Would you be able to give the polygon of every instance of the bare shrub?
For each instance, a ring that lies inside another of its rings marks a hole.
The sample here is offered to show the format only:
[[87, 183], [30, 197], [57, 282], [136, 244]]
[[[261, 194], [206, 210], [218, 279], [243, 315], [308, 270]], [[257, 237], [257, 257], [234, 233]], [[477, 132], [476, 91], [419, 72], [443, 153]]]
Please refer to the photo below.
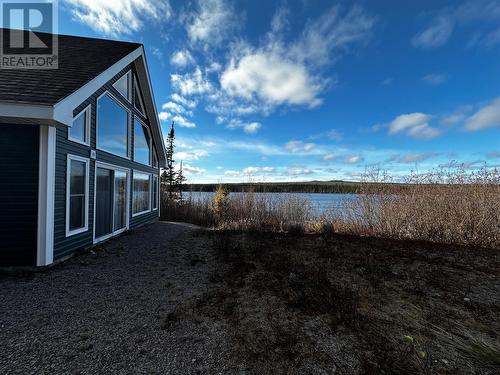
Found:
[[492, 247], [500, 247], [500, 171], [483, 168], [477, 172], [467, 173], [461, 166], [454, 169], [441, 169], [423, 175], [412, 174], [406, 180], [407, 184], [402, 186], [396, 193], [383, 185], [368, 185], [361, 189], [359, 197], [348, 206], [342, 225], [336, 225], [340, 232], [402, 239], [421, 240], [444, 243]]
[[190, 196], [181, 202], [162, 200], [162, 220], [185, 221], [209, 227], [235, 230], [288, 232], [294, 236], [306, 232], [318, 233], [329, 236], [334, 233], [416, 240], [496, 248], [500, 247], [500, 170], [483, 168], [475, 172], [467, 172], [463, 166], [456, 166], [448, 169], [440, 169], [424, 174], [412, 174], [406, 178], [404, 184], [395, 184], [380, 170], [368, 171], [356, 197], [347, 198], [342, 207], [341, 213], [325, 213], [320, 217], [314, 216], [309, 200], [301, 195], [284, 193], [280, 194], [248, 192], [230, 195], [223, 187], [219, 188], [212, 201], [208, 198], [195, 200]]

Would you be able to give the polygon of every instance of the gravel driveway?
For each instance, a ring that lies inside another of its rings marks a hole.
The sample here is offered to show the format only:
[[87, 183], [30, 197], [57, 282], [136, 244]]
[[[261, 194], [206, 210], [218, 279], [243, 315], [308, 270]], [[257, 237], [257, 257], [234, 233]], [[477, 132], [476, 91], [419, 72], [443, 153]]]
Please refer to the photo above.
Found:
[[16, 276], [0, 274], [0, 374], [82, 373], [86, 374], [103, 373], [228, 373], [236, 370], [227, 367], [229, 351], [224, 328], [212, 319], [202, 320], [175, 330], [168, 329], [169, 317], [178, 305], [207, 291], [209, 283], [208, 278], [216, 262], [209, 262], [210, 252], [206, 237], [197, 235], [197, 229], [188, 225], [160, 222], [134, 230], [95, 249], [91, 252], [73, 258], [43, 272]]

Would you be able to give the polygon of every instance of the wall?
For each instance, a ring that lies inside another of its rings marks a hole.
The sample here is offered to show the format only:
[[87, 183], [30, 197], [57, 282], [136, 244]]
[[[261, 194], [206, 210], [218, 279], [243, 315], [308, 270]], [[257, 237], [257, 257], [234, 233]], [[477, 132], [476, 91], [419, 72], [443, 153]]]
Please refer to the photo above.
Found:
[[38, 195], [39, 155], [39, 127], [32, 125], [18, 125], [0, 124], [0, 240], [0, 266], [36, 266], [37, 248]]
[[[54, 240], [54, 260], [59, 259], [68, 255], [81, 248], [93, 245], [94, 188], [95, 160], [90, 160], [89, 207], [89, 227], [88, 232], [66, 237], [66, 192], [67, 154], [70, 154], [90, 158], [90, 150], [96, 150], [96, 120], [97, 98], [107, 90], [111, 92], [117, 98], [121, 98], [120, 103], [124, 105], [136, 116], [141, 118], [149, 126], [149, 121], [140, 112], [135, 109], [134, 105], [123, 98], [111, 85], [129, 70], [134, 71], [133, 64], [118, 74], [99, 90], [86, 100], [73, 111], [75, 116], [91, 103], [91, 120], [90, 147], [68, 140], [68, 129], [64, 127], [57, 128], [56, 155], [55, 207]], [[150, 167], [130, 160], [113, 155], [97, 149], [97, 161], [103, 162], [131, 169], [133, 175], [133, 170], [159, 174], [159, 169]], [[159, 211], [153, 211], [134, 218], [130, 208], [129, 217], [130, 229], [158, 219]], [[133, 122], [131, 128], [131, 145], [133, 145]], [[132, 192], [132, 186], [129, 186], [129, 191]], [[132, 183], [132, 174], [130, 178]], [[132, 207], [132, 201], [129, 206]], [[154, 146], [159, 149], [158, 145]]]

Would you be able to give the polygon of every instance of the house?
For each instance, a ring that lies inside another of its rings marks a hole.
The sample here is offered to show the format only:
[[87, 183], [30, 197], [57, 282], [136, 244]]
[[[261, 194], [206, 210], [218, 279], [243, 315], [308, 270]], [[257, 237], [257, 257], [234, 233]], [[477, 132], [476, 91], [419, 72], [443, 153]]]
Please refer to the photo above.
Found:
[[133, 43], [60, 35], [58, 39], [59, 57], [59, 69], [34, 70], [24, 69], [0, 70], [0, 266], [45, 266], [69, 256], [79, 249], [89, 247], [132, 228], [157, 220], [159, 216], [159, 171], [167, 161], [143, 45]]

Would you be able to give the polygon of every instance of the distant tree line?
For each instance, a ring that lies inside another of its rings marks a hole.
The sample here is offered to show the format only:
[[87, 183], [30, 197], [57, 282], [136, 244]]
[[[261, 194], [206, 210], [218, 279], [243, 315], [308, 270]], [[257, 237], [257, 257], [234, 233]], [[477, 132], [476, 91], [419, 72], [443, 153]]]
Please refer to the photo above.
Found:
[[[357, 182], [335, 181], [313, 181], [309, 182], [298, 182], [276, 183], [229, 183], [223, 185], [231, 192], [254, 192], [285, 193], [326, 193], [349, 194], [355, 194], [366, 189], [367, 185], [375, 187], [382, 184], [376, 184]], [[202, 192], [215, 192], [217, 188], [218, 184], [188, 184], [184, 186], [185, 191]], [[384, 188], [388, 188], [396, 190], [400, 189], [403, 185], [395, 184], [384, 184]]]

